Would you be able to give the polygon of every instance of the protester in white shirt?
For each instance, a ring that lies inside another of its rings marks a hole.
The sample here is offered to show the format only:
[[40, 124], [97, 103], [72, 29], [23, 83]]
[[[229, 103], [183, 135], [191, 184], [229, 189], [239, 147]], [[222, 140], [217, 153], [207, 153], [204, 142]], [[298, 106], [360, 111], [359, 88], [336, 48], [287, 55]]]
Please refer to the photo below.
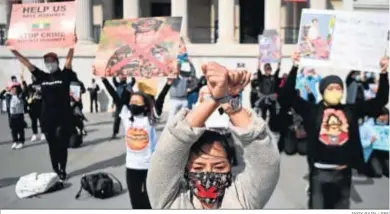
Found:
[[125, 130], [126, 156], [126, 177], [128, 189], [133, 210], [134, 209], [151, 209], [151, 208], [146, 188], [146, 178], [152, 154], [154, 152], [157, 141], [153, 106], [153, 102], [148, 95], [141, 92], [136, 92], [131, 95], [130, 101], [128, 105], [124, 105], [119, 116], [123, 123]]

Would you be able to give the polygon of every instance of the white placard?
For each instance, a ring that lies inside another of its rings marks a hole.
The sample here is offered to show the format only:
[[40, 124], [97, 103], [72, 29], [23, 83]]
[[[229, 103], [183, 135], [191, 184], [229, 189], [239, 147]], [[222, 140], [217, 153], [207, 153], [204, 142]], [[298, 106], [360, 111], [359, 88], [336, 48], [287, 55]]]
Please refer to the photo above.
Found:
[[385, 13], [335, 11], [329, 10], [318, 10], [304, 9], [302, 14], [298, 45], [301, 55], [301, 63], [303, 66], [320, 67], [324, 67], [349, 70], [356, 70], [378, 72], [380, 71], [379, 62], [382, 57], [385, 56], [388, 45], [389, 19], [389, 14]]
[[184, 72], [191, 72], [191, 67], [189, 62], [182, 62], [180, 68], [181, 71]]

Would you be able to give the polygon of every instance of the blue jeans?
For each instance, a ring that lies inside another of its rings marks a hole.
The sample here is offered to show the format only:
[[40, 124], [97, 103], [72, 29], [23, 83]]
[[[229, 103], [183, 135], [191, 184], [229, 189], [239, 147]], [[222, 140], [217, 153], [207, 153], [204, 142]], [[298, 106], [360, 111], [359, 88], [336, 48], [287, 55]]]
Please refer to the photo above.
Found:
[[194, 92], [190, 94], [188, 94], [187, 98], [188, 104], [188, 108], [191, 109], [192, 109], [193, 105], [195, 105], [198, 99], [198, 92]]

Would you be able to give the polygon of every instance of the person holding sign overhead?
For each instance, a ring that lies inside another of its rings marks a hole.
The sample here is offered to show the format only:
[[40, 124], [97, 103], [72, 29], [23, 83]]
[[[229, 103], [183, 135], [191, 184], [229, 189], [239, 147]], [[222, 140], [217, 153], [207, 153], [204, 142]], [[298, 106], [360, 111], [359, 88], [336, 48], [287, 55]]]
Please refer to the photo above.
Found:
[[[37, 82], [41, 84], [42, 105], [41, 114], [41, 125], [45, 134], [48, 143], [50, 156], [53, 170], [59, 177], [62, 182], [67, 178], [66, 168], [68, 152], [68, 147], [71, 129], [75, 126], [72, 123], [72, 113], [70, 105], [70, 83], [73, 81], [78, 81], [77, 78], [72, 70], [72, 63], [74, 51], [74, 47], [69, 49], [65, 62], [64, 68], [60, 70], [59, 63], [59, 59], [56, 53], [51, 52], [44, 55], [43, 58], [46, 68], [45, 72], [34, 65], [25, 57], [15, 49], [11, 48], [12, 52], [15, 56], [31, 73], [35, 77]], [[75, 42], [77, 41], [77, 37], [75, 35]]]
[[341, 104], [341, 100], [344, 94], [344, 84], [340, 77], [332, 75], [326, 77], [322, 79], [319, 86], [319, 90], [324, 99], [317, 104], [313, 104], [306, 101], [296, 94], [294, 90], [300, 58], [298, 53], [292, 54], [293, 66], [287, 79], [282, 95], [286, 101], [298, 114], [302, 116], [308, 136], [309, 186], [309, 209], [349, 209], [350, 205], [350, 194], [352, 179], [352, 168], [361, 169], [364, 167], [364, 162], [362, 146], [360, 140], [358, 119], [367, 116], [375, 116], [388, 101], [389, 91], [389, 83], [387, 71], [389, 59], [387, 57], [380, 60], [381, 73], [378, 92], [375, 98], [365, 101], [361, 101], [355, 104]]

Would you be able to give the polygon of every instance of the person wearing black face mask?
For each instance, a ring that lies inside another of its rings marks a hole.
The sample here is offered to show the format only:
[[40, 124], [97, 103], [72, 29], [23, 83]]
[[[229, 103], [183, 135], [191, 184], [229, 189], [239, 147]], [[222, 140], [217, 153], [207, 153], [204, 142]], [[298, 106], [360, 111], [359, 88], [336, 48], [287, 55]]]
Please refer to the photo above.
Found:
[[[67, 178], [66, 168], [68, 152], [67, 152], [71, 130], [74, 126], [72, 123], [72, 113], [70, 105], [70, 83], [73, 81], [78, 81], [72, 70], [72, 62], [74, 53], [74, 49], [72, 47], [68, 52], [65, 62], [64, 69], [59, 69], [59, 60], [57, 54], [53, 53], [45, 54], [43, 58], [47, 69], [47, 72], [42, 71], [31, 63], [28, 59], [23, 56], [16, 50], [11, 50], [15, 56], [32, 74], [36, 79], [37, 83], [41, 84], [42, 99], [41, 120], [42, 125], [49, 147], [49, 151], [53, 170], [59, 177], [62, 182]], [[77, 42], [77, 38], [75, 35], [75, 43]]]

